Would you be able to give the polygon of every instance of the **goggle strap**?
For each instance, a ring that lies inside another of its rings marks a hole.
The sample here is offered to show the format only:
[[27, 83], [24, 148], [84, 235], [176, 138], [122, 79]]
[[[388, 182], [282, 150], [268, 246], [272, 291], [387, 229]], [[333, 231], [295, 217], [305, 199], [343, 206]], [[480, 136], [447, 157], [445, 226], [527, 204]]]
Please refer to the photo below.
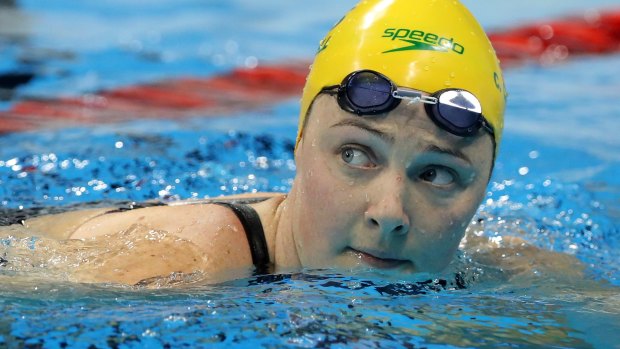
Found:
[[494, 135], [494, 130], [492, 126], [482, 117], [481, 118], [481, 126], [488, 132], [492, 135]]

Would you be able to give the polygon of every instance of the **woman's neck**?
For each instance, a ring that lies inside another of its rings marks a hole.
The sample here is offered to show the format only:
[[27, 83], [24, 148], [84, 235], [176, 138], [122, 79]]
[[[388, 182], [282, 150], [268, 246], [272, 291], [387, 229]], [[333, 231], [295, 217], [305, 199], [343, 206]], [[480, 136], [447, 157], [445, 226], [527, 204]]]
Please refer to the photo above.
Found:
[[253, 205], [261, 218], [266, 238], [271, 261], [277, 269], [297, 269], [301, 267], [301, 263], [299, 259], [293, 233], [294, 229], [293, 219], [294, 205], [296, 195], [292, 192], [288, 195], [279, 195], [263, 202]]

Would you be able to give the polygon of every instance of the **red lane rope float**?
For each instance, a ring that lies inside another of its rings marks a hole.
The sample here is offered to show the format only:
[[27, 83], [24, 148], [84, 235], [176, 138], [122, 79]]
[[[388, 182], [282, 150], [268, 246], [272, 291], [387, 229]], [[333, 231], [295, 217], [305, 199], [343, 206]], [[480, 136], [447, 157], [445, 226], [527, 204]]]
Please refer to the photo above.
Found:
[[587, 54], [608, 54], [620, 51], [620, 10], [604, 12], [586, 12], [582, 17], [571, 17], [559, 20], [542, 22], [502, 31], [490, 33], [489, 37], [504, 67], [529, 61], [537, 61], [543, 64], [550, 64], [565, 60], [571, 56]]
[[[43, 127], [65, 126], [69, 124], [96, 124], [140, 118], [171, 118], [221, 115], [268, 106], [299, 95], [304, 85], [309, 62], [276, 66], [262, 66], [252, 69], [235, 69], [225, 74], [204, 78], [180, 78], [149, 84], [124, 87], [73, 98], [43, 99], [30, 99], [17, 102], [8, 111], [0, 112], [0, 133], [20, 131]], [[612, 54], [620, 51], [620, 9], [603, 12], [588, 12], [582, 16], [542, 22], [490, 33], [489, 36], [504, 67], [531, 62], [550, 64], [565, 60], [572, 56], [587, 54]]]
[[308, 67], [305, 63], [273, 67], [266, 66], [254, 69], [235, 69], [226, 74], [207, 78], [182, 78], [144, 85], [131, 86], [73, 98], [43, 99], [31, 99], [17, 102], [7, 112], [0, 112], [0, 133], [23, 131], [40, 127], [66, 126], [70, 124], [97, 124], [141, 118], [176, 118], [192, 116], [209, 116], [220, 115], [267, 106], [292, 97], [298, 96], [305, 82]]

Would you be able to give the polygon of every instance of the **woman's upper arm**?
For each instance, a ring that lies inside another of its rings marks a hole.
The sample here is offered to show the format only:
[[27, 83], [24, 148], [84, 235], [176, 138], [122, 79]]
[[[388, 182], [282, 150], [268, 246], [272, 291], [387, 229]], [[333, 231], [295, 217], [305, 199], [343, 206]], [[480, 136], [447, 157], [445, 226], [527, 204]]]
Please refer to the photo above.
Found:
[[[224, 207], [213, 205], [189, 205], [170, 207], [166, 206], [146, 208], [101, 216], [95, 218], [76, 231], [73, 237], [98, 240], [105, 239], [113, 239], [116, 243], [119, 239], [131, 240], [112, 244], [121, 248], [129, 241], [133, 248], [122, 256], [116, 256], [111, 260], [106, 261], [107, 267], [100, 271], [105, 280], [94, 281], [118, 281], [127, 283], [178, 272], [186, 273], [197, 272], [222, 280], [221, 273], [249, 270], [252, 266], [251, 255], [243, 227], [232, 211]], [[155, 232], [156, 239], [144, 239], [143, 235]], [[123, 272], [114, 274], [111, 269]]]
[[40, 216], [28, 219], [24, 222], [24, 226], [29, 229], [38, 233], [47, 238], [62, 240], [70, 238], [73, 233], [81, 226], [93, 218], [100, 216], [113, 209], [114, 208], [99, 208], [95, 209], [79, 210], [55, 214]]

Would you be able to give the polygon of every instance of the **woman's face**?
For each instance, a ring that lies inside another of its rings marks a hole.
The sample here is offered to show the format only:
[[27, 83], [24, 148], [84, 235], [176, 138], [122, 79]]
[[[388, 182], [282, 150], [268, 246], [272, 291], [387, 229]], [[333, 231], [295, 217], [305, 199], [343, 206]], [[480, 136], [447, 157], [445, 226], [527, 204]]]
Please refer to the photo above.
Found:
[[300, 261], [304, 267], [368, 267], [413, 272], [429, 272], [440, 271], [451, 261], [466, 228], [485, 194], [494, 151], [491, 137], [480, 131], [478, 136], [466, 138], [455, 136], [437, 127], [427, 115], [422, 104], [402, 102], [398, 107], [385, 115], [361, 117], [341, 110], [334, 96], [322, 94], [315, 100], [304, 131], [303, 137], [296, 150], [297, 174], [290, 198], [293, 204], [293, 236]]

